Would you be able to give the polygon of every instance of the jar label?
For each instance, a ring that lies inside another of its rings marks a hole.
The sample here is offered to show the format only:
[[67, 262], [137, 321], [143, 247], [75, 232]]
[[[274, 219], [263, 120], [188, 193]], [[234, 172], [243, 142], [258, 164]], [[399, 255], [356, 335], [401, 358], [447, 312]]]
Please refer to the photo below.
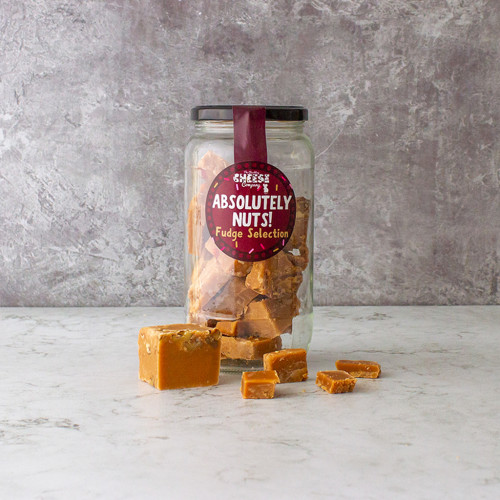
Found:
[[214, 178], [207, 195], [206, 206], [206, 221], [209, 232], [220, 250], [234, 259], [244, 261], [258, 261], [268, 259], [283, 249], [291, 236], [294, 227], [296, 214], [296, 202], [294, 192], [290, 182], [281, 170], [267, 163], [252, 161], [233, 164], [222, 171]]

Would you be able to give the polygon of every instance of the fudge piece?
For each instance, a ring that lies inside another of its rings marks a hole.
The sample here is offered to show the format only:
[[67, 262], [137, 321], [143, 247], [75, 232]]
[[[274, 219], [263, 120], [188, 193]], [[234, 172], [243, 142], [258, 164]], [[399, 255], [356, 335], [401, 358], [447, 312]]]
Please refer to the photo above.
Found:
[[244, 319], [233, 321], [225, 321], [217, 322], [216, 326], [221, 332], [224, 335], [236, 337], [255, 337], [271, 339], [285, 333], [291, 332], [292, 324], [292, 319], [285, 319], [261, 320], [248, 320]]
[[226, 315], [235, 318], [241, 317], [245, 308], [258, 294], [245, 286], [245, 278], [232, 277], [208, 303], [203, 306], [203, 310], [214, 315]]
[[207, 250], [215, 259], [220, 268], [221, 272], [239, 277], [244, 277], [248, 275], [252, 266], [252, 262], [247, 262], [236, 260], [227, 255], [219, 249], [212, 238], [209, 238], [205, 245]]
[[275, 351], [280, 349], [282, 344], [281, 337], [276, 337], [272, 339], [246, 338], [242, 338], [226, 336], [221, 336], [221, 358], [226, 359], [261, 360], [265, 353]]
[[199, 252], [202, 246], [203, 220], [202, 205], [197, 194], [191, 200], [188, 210], [187, 223], [187, 238], [188, 252], [193, 255]]
[[258, 294], [245, 286], [245, 279], [232, 275], [241, 273], [245, 277], [245, 271], [239, 271], [248, 264], [242, 262], [245, 266], [240, 267], [237, 261], [233, 261], [233, 269], [222, 269], [217, 260], [205, 249], [203, 254], [197, 261], [191, 277], [191, 285], [188, 293], [189, 301], [189, 321], [200, 322], [202, 317], [210, 317], [210, 313], [216, 315], [230, 316], [235, 319], [241, 317], [244, 309]]
[[277, 319], [248, 320], [244, 319], [241, 323], [240, 328], [244, 332], [243, 335], [260, 337], [261, 338], [273, 338], [285, 333], [290, 333], [292, 329], [292, 318], [275, 318]]
[[250, 302], [245, 310], [245, 318], [251, 320], [264, 320], [276, 318], [288, 318], [296, 316], [299, 312], [300, 301], [295, 294], [278, 299], [272, 299], [261, 296]]
[[277, 299], [269, 299], [263, 296], [259, 296], [250, 302], [245, 309], [242, 320], [233, 321], [223, 321], [217, 323], [217, 327], [223, 335], [242, 337], [249, 337], [272, 338], [291, 331], [293, 317], [299, 313], [300, 302], [296, 295], [292, 295]]
[[200, 170], [200, 174], [203, 179], [207, 184], [209, 186], [217, 174], [229, 165], [223, 158], [216, 154], [212, 151], [208, 151], [200, 160], [197, 165], [196, 168]]
[[285, 333], [291, 331], [293, 317], [298, 315], [300, 300], [294, 295], [279, 299], [268, 299], [262, 296], [258, 297], [247, 305], [242, 319], [235, 321], [225, 321], [217, 323], [217, 326], [224, 335], [232, 336], [247, 337], [273, 338]]
[[303, 197], [298, 197], [296, 200], [296, 217], [294, 229], [291, 236], [284, 249], [293, 264], [301, 268], [301, 270], [305, 270], [309, 262], [309, 250], [307, 243], [308, 226], [310, 215], [310, 200]]
[[263, 296], [258, 297], [247, 305], [243, 315], [243, 319], [235, 321], [221, 321], [217, 323], [217, 327], [223, 335], [227, 335], [231, 337], [249, 337], [272, 338], [292, 331], [292, 319], [299, 314], [299, 310], [300, 302], [296, 295], [290, 295], [279, 299], [269, 299]]
[[309, 262], [309, 248], [305, 245], [299, 249], [294, 249], [290, 252], [286, 252], [289, 259], [294, 265], [298, 267], [303, 271], [305, 270]]
[[243, 372], [241, 382], [241, 393], [243, 398], [248, 399], [269, 399], [274, 398], [275, 386], [279, 379], [276, 371], [270, 370], [271, 371], [266, 370], [262, 371]]
[[189, 312], [190, 316], [194, 317], [198, 316], [207, 303], [220, 292], [222, 287], [232, 279], [231, 275], [221, 273], [219, 267], [214, 259], [208, 259], [203, 256], [198, 259], [192, 274], [191, 285], [188, 294], [190, 301], [190, 305]]
[[216, 322], [215, 327], [220, 331], [222, 335], [226, 336], [237, 337], [247, 337], [246, 331], [245, 327], [240, 325], [244, 322], [237, 319], [237, 321], [220, 321]]
[[310, 201], [304, 197], [296, 197], [296, 216], [294, 229], [290, 238], [285, 247], [286, 252], [297, 247], [299, 249], [307, 245], [306, 244], [310, 214]]
[[332, 371], [321, 371], [317, 373], [316, 384], [317, 385], [327, 392], [332, 393], [341, 393], [352, 392], [356, 383], [356, 379], [347, 372], [338, 370], [334, 370]]
[[306, 357], [307, 353], [305, 349], [285, 349], [283, 350], [267, 353], [263, 355], [263, 364], [264, 370], [275, 370], [278, 375], [280, 383], [302, 382], [308, 378], [308, 373]]
[[270, 338], [286, 332], [291, 332], [293, 318], [299, 314], [300, 301], [294, 293], [293, 295], [285, 296], [278, 299], [259, 297], [250, 303], [247, 307], [244, 314], [244, 319], [253, 325], [256, 335], [266, 338]]
[[268, 259], [254, 263], [251, 270], [246, 279], [246, 286], [260, 294], [273, 298], [278, 298], [296, 293], [303, 279], [301, 269], [292, 263], [285, 252], [279, 252], [278, 254]]
[[337, 370], [342, 370], [357, 378], [378, 378], [381, 371], [381, 367], [378, 363], [370, 361], [358, 360], [336, 360], [336, 366]]
[[221, 333], [217, 330], [192, 324], [173, 324], [141, 328], [138, 339], [139, 353], [139, 378], [161, 390], [214, 385], [218, 383], [220, 366]]
[[300, 302], [296, 295], [289, 295], [278, 299], [274, 299], [263, 297], [257, 297], [256, 299], [249, 303], [244, 313], [244, 318], [249, 321], [267, 321], [271, 322], [282, 320], [289, 322], [291, 327], [291, 322], [292, 318], [299, 314]]

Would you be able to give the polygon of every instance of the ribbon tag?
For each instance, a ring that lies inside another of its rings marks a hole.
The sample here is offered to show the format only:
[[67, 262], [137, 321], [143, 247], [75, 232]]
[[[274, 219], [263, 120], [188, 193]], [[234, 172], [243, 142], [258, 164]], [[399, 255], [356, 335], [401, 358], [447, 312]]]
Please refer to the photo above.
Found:
[[267, 151], [265, 127], [266, 110], [265, 107], [253, 106], [233, 106], [234, 140], [234, 163], [253, 161], [267, 163]]

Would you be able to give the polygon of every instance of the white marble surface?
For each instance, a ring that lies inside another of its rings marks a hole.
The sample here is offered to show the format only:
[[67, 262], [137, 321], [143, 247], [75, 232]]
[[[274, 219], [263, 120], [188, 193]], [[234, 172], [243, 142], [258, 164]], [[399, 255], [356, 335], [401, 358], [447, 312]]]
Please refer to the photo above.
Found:
[[[222, 374], [219, 387], [159, 392], [137, 379], [137, 333], [140, 326], [182, 320], [180, 308], [90, 309], [0, 309], [0, 498], [216, 498], [220, 499], [293, 498], [354, 498], [373, 499], [404, 498], [500, 498], [500, 346], [500, 306], [480, 307], [326, 307], [315, 310], [315, 331], [309, 357], [311, 379], [304, 383], [279, 386], [275, 400], [241, 400], [237, 375]], [[359, 380], [353, 394], [327, 395], [313, 384], [316, 370], [332, 368], [336, 358], [362, 358], [380, 361], [384, 374], [379, 380]]]

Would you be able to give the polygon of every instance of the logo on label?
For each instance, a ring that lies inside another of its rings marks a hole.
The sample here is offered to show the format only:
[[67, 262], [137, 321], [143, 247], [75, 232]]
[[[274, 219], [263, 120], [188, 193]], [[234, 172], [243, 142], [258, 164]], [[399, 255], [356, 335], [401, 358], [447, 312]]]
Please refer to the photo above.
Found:
[[288, 178], [277, 168], [269, 164], [260, 162], [241, 162], [226, 168], [216, 176], [209, 189], [206, 202], [206, 221], [209, 232], [219, 249], [232, 258], [243, 261], [258, 261], [268, 259], [282, 250], [291, 236], [294, 227], [296, 214], [296, 202], [294, 192]]

